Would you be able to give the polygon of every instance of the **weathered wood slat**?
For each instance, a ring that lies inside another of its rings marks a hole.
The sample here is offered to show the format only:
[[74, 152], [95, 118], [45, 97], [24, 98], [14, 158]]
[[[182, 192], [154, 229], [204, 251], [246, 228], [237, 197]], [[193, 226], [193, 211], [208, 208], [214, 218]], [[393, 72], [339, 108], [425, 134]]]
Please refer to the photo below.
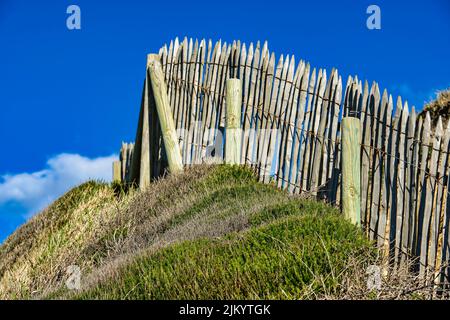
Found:
[[362, 98], [361, 113], [360, 121], [361, 119], [361, 221], [364, 230], [368, 229], [367, 223], [369, 218], [368, 213], [369, 188], [370, 184], [369, 178], [370, 170], [371, 144], [371, 119], [373, 116], [369, 99], [369, 91], [368, 82], [365, 80]]
[[323, 94], [325, 87], [326, 74], [324, 78], [323, 70], [319, 69], [318, 75], [313, 97], [311, 108], [311, 117], [309, 122], [308, 137], [308, 143], [305, 154], [304, 178], [303, 181], [305, 189], [311, 192], [311, 173], [315, 164], [311, 162], [313, 161], [314, 149], [316, 142], [317, 132], [320, 119], [320, 113], [322, 108], [321, 97]]
[[275, 67], [275, 56], [273, 53], [270, 57], [265, 83], [264, 95], [264, 99], [262, 116], [261, 127], [264, 131], [261, 133], [260, 138], [258, 154], [259, 163], [258, 164], [259, 180], [263, 181], [265, 176], [270, 175], [270, 168], [266, 168], [266, 162], [268, 150], [268, 141], [269, 133], [271, 122], [271, 112], [270, 108], [272, 87], [274, 83]]
[[[392, 116], [393, 104], [392, 97], [390, 94], [387, 100], [384, 118], [384, 123], [382, 127], [382, 143], [381, 150], [382, 148], [381, 157], [381, 189], [380, 214], [378, 226], [378, 244], [380, 247], [384, 245], [387, 254], [389, 245], [389, 232], [387, 224], [389, 220], [390, 209], [388, 205], [389, 196], [390, 172], [390, 156], [388, 155], [389, 151], [389, 140], [390, 132], [392, 129]], [[387, 90], [384, 91], [387, 96]]]
[[[280, 76], [279, 80], [280, 78], [277, 94], [273, 97], [274, 109], [273, 118], [274, 120], [272, 124], [271, 131], [269, 139], [269, 146], [267, 159], [267, 163], [271, 163], [271, 174], [273, 171], [274, 177], [274, 181], [278, 179], [277, 175], [277, 171], [278, 165], [276, 155], [278, 154], [279, 144], [279, 139], [280, 119], [283, 112], [282, 107], [282, 103], [283, 95], [289, 68], [289, 56], [287, 56], [284, 62]], [[266, 178], [267, 182], [271, 180]]]
[[[169, 74], [168, 69], [169, 71], [168, 59], [169, 61], [168, 53], [168, 49], [166, 44], [164, 44], [164, 46], [160, 48], [159, 52], [159, 56], [161, 63], [164, 76], [164, 80], [166, 84], [167, 90], [168, 92], [169, 84], [169, 80], [168, 78]], [[173, 113], [173, 108], [172, 111]]]
[[419, 117], [417, 122], [415, 136], [414, 134], [415, 143], [412, 162], [413, 174], [411, 184], [412, 184], [410, 193], [411, 197], [411, 204], [410, 213], [411, 211], [412, 224], [410, 228], [410, 243], [411, 253], [415, 255], [417, 254], [418, 222], [418, 218], [417, 214], [419, 206], [420, 196], [419, 190], [420, 176], [421, 172], [420, 167], [420, 163], [419, 154], [421, 147], [421, 143], [420, 143], [423, 130], [424, 130], [423, 117]]
[[[450, 138], [450, 126], [447, 125], [447, 129], [443, 132], [442, 143], [440, 147], [439, 154], [438, 165], [436, 173], [436, 186], [435, 190], [436, 194], [436, 202], [433, 211], [430, 235], [429, 261], [434, 262], [434, 266], [432, 265], [437, 273], [439, 273], [442, 260], [441, 250], [443, 237], [442, 227], [444, 222], [445, 211], [446, 193], [445, 178], [447, 173], [448, 149]], [[439, 274], [436, 274], [436, 279], [439, 279]]]
[[372, 170], [372, 182], [371, 199], [370, 222], [369, 236], [371, 240], [377, 240], [377, 227], [379, 218], [380, 196], [381, 156], [380, 151], [382, 146], [381, 135], [383, 123], [385, 101], [387, 96], [384, 97], [382, 103], [380, 103], [380, 94], [378, 84], [375, 84], [374, 90], [372, 95], [374, 110], [373, 138], [374, 139], [373, 148], [373, 156], [372, 161], [373, 165]]
[[165, 73], [165, 79], [168, 89], [168, 91], [169, 101], [173, 109], [174, 114], [175, 112], [175, 105], [173, 99], [173, 95], [172, 93], [174, 89], [174, 84], [175, 84], [173, 80], [174, 58], [175, 57], [174, 50], [174, 42], [175, 41], [171, 40], [169, 46], [168, 55], [165, 68], [164, 67]]
[[[238, 70], [239, 74], [239, 80], [240, 78], [243, 82], [245, 79], [245, 69], [246, 65], [247, 53], [246, 45], [247, 44], [243, 43], [241, 48], [239, 60], [239, 66]], [[241, 115], [241, 121], [243, 121], [243, 117]], [[245, 107], [243, 105], [243, 113]]]
[[[334, 154], [334, 163], [333, 178], [331, 183], [332, 193], [330, 197], [332, 203], [341, 208], [341, 200], [342, 194], [341, 190], [342, 176], [341, 174], [342, 170], [341, 160], [342, 156], [341, 151], [342, 153], [340, 130], [341, 132], [341, 123], [338, 123], [335, 137], [335, 144], [336, 146]], [[353, 86], [353, 79], [350, 75], [347, 80], [347, 83], [344, 96], [344, 100], [341, 107], [342, 109], [342, 117], [349, 115], [349, 108], [351, 101], [351, 93]]]
[[301, 80], [305, 69], [305, 65], [303, 61], [300, 61], [294, 76], [294, 83], [291, 89], [292, 92], [291, 97], [292, 95], [291, 101], [288, 105], [290, 110], [286, 116], [287, 120], [286, 141], [284, 165], [283, 183], [282, 186], [284, 188], [289, 188], [290, 186], [292, 173], [291, 171], [291, 167], [293, 147], [295, 136], [296, 119], [297, 117], [299, 96], [300, 92]]
[[314, 114], [314, 119], [312, 129], [312, 140], [310, 158], [310, 163], [308, 175], [309, 183], [308, 181], [310, 191], [313, 195], [317, 195], [319, 184], [318, 186], [318, 181], [313, 180], [313, 175], [318, 167], [320, 171], [320, 161], [317, 163], [314, 162], [314, 157], [316, 150], [319, 154], [322, 152], [321, 147], [322, 146], [319, 142], [319, 128], [322, 117], [326, 117], [326, 107], [323, 102], [325, 91], [327, 84], [327, 77], [326, 70], [322, 69], [322, 77], [320, 78], [318, 91], [315, 103]]
[[446, 253], [446, 247], [448, 246], [446, 234], [449, 227], [448, 222], [449, 217], [447, 212], [448, 200], [448, 177], [450, 173], [449, 159], [450, 137], [450, 122], [447, 122], [447, 126], [445, 131], [441, 150], [438, 173], [439, 173], [438, 194], [438, 202], [436, 206], [440, 216], [440, 221], [436, 221], [436, 225], [435, 227], [438, 232], [437, 236], [436, 261], [435, 271], [441, 273], [441, 276], [435, 278], [440, 282], [444, 282], [446, 269], [445, 265], [448, 261], [450, 257]]
[[218, 122], [216, 126], [218, 130], [224, 130], [226, 122], [226, 112], [224, 107], [226, 103], [225, 99], [226, 95], [226, 82], [229, 78], [230, 70], [231, 66], [230, 63], [231, 47], [230, 43], [227, 47], [226, 54], [224, 58], [224, 62], [221, 81], [220, 83], [219, 96], [218, 112], [217, 119]]
[[188, 71], [189, 47], [189, 43], [187, 37], [185, 37], [182, 44], [181, 61], [181, 77], [179, 93], [180, 98], [179, 103], [179, 109], [178, 124], [180, 147], [182, 154], [183, 164], [185, 159], [185, 146], [186, 142], [185, 135], [186, 123], [187, 123], [186, 119], [188, 114], [186, 105], [187, 95], [186, 91], [188, 75]]
[[269, 148], [270, 159], [273, 159], [272, 163], [274, 166], [273, 170], [275, 183], [278, 184], [279, 179], [281, 178], [279, 174], [280, 159], [279, 158], [280, 142], [282, 133], [283, 121], [283, 116], [285, 112], [284, 107], [283, 108], [285, 99], [286, 89], [288, 78], [293, 72], [290, 67], [291, 66], [290, 62], [291, 60], [288, 54], [285, 59], [277, 98], [276, 102], [275, 121], [275, 125], [276, 131], [274, 139], [271, 141], [270, 150]]
[[[213, 51], [211, 55], [208, 53], [206, 76], [206, 79], [204, 85], [204, 92], [202, 110], [202, 119], [201, 142], [201, 156], [202, 162], [207, 156], [207, 152], [209, 132], [211, 123], [210, 120], [210, 115], [212, 107], [212, 97], [215, 86], [216, 73], [215, 71], [217, 67], [216, 61], [218, 58], [220, 50], [220, 43], [216, 41]], [[211, 45], [211, 39], [209, 42], [209, 48]]]
[[207, 50], [206, 47], [206, 41], [204, 45], [206, 56], [202, 53], [201, 70], [201, 78], [199, 90], [199, 113], [197, 119], [198, 123], [195, 142], [197, 146], [197, 151], [195, 157], [197, 165], [198, 164], [202, 163], [202, 159], [204, 158], [205, 146], [203, 143], [203, 136], [205, 128], [205, 107], [207, 103], [208, 99], [207, 94], [205, 89], [208, 87], [208, 83], [210, 83], [210, 73], [209, 66], [211, 61], [212, 41], [210, 40], [208, 41]]
[[141, 104], [138, 121], [138, 124], [136, 132], [135, 141], [134, 152], [134, 156], [132, 160], [130, 176], [130, 183], [139, 185], [140, 172], [140, 168], [142, 141], [143, 124], [144, 114], [144, 101], [145, 93], [146, 81], [145, 79], [142, 91]]
[[260, 44], [258, 40], [255, 48], [254, 55], [252, 63], [251, 74], [249, 88], [249, 96], [248, 101], [247, 114], [249, 117], [249, 128], [247, 144], [245, 150], [245, 155], [246, 163], [254, 167], [253, 152], [255, 145], [256, 117], [258, 105], [259, 93], [259, 84], [261, 76], [260, 59]]
[[240, 79], [240, 74], [241, 56], [241, 48], [242, 48], [240, 39], [237, 42], [237, 46], [236, 50], [235, 55], [234, 75], [232, 75], [236, 78]]
[[299, 185], [299, 190], [300, 194], [303, 190], [306, 190], [306, 186], [307, 178], [306, 173], [307, 169], [306, 160], [306, 153], [308, 149], [309, 141], [310, 141], [309, 128], [311, 120], [311, 114], [312, 102], [314, 98], [314, 90], [316, 82], [316, 70], [317, 69], [313, 68], [308, 86], [307, 97], [307, 103], [305, 111], [305, 118], [301, 130], [300, 161], [298, 175], [297, 173], [296, 185]]
[[188, 77], [187, 90], [187, 97], [186, 106], [187, 112], [186, 119], [185, 135], [186, 144], [185, 142], [184, 163], [186, 165], [192, 165], [193, 137], [193, 129], [197, 112], [197, 97], [199, 78], [199, 44], [197, 38], [192, 50], [193, 50], [189, 60]]
[[399, 150], [398, 139], [400, 138], [402, 110], [403, 106], [400, 97], [397, 100], [394, 117], [392, 118], [391, 127], [388, 129], [389, 133], [389, 141], [387, 146], [388, 150], [387, 158], [385, 163], [388, 165], [385, 172], [387, 199], [387, 218], [385, 246], [385, 252], [394, 253], [397, 247], [396, 236], [397, 223], [400, 222], [398, 230], [401, 230], [401, 218], [397, 220], [397, 189], [403, 187], [397, 184], [398, 177], [399, 155]]
[[339, 76], [336, 91], [334, 98], [333, 111], [333, 115], [331, 127], [328, 138], [329, 140], [329, 148], [328, 146], [329, 158], [328, 179], [330, 179], [329, 186], [328, 200], [333, 204], [337, 204], [337, 187], [339, 182], [340, 174], [339, 161], [340, 157], [339, 136], [339, 116], [341, 112], [342, 104], [341, 102], [342, 98], [342, 79], [340, 75]]
[[402, 234], [403, 229], [403, 225], [408, 218], [404, 211], [406, 187], [405, 174], [406, 164], [405, 155], [407, 151], [406, 147], [407, 127], [409, 115], [408, 105], [406, 101], [403, 106], [399, 97], [397, 105], [397, 108], [402, 107], [398, 134], [398, 145], [396, 154], [398, 158], [397, 175], [397, 185], [395, 189], [393, 189], [396, 194], [395, 202], [391, 205], [395, 207], [396, 216], [395, 235], [395, 262], [398, 263], [402, 255], [403, 250], [406, 246], [403, 242], [404, 238]]
[[[405, 163], [405, 188], [404, 207], [403, 209], [404, 213], [403, 217], [402, 234], [401, 249], [402, 255], [400, 258], [402, 263], [411, 255], [411, 237], [410, 228], [413, 228], [414, 224], [413, 218], [415, 212], [412, 208], [411, 202], [415, 183], [415, 177], [416, 167], [413, 161], [414, 150], [416, 145], [415, 141], [416, 123], [416, 114], [413, 106], [407, 121], [407, 135], [405, 141], [406, 146], [405, 151], [405, 159], [409, 159]], [[407, 110], [407, 106], [405, 102], [405, 107]]]
[[253, 43], [250, 43], [247, 55], [246, 60], [243, 78], [244, 82], [243, 101], [244, 109], [242, 117], [243, 124], [242, 126], [243, 134], [243, 138], [241, 156], [241, 164], [247, 164], [246, 153], [249, 141], [249, 132], [251, 117], [251, 106], [249, 105], [251, 88], [251, 79], [253, 58], [254, 54], [254, 50]]
[[301, 77], [300, 92], [297, 114], [295, 121], [295, 125], [293, 133], [294, 135], [294, 139], [293, 144], [294, 144], [292, 164], [290, 180], [289, 187], [289, 192], [299, 192], [298, 177], [299, 173], [298, 170], [300, 163], [300, 147], [303, 143], [302, 139], [303, 133], [303, 127], [305, 115], [305, 110], [307, 95], [310, 73], [310, 66], [308, 62], [304, 67], [304, 71]]
[[[421, 250], [423, 241], [427, 241], [428, 230], [423, 230], [429, 228], [424, 226], [424, 221], [425, 207], [427, 188], [427, 176], [426, 171], [428, 162], [429, 150], [429, 145], [431, 141], [431, 121], [429, 113], [427, 113], [423, 124], [423, 128], [421, 140], [421, 155], [419, 171], [419, 180], [417, 194], [417, 201], [419, 201], [416, 211], [416, 215], [418, 223], [417, 226], [416, 246], [417, 254], [420, 258], [420, 262], [419, 264], [421, 277], [424, 275], [424, 265], [421, 264], [426, 262], [427, 253]], [[423, 240], [422, 239], [425, 234], [425, 239]]]
[[213, 115], [216, 102], [216, 98], [218, 83], [219, 66], [222, 54], [222, 43], [220, 40], [215, 44], [213, 52], [211, 63], [209, 67], [211, 71], [211, 75], [209, 80], [210, 84], [208, 88], [207, 95], [208, 97], [205, 108], [205, 116], [201, 116], [205, 119], [204, 122], [203, 142], [202, 143], [205, 150], [202, 157], [204, 159], [210, 156], [213, 148], [213, 144], [211, 143], [211, 139], [213, 127]]
[[339, 80], [339, 76], [337, 71], [335, 68], [332, 72], [331, 78], [333, 81], [330, 80], [331, 84], [330, 92], [328, 96], [327, 107], [327, 121], [326, 121], [323, 134], [322, 163], [320, 182], [319, 182], [322, 188], [320, 195], [321, 198], [327, 199], [330, 187], [331, 171], [331, 167], [330, 165], [333, 161], [333, 157], [331, 152], [332, 148], [332, 141], [335, 137], [331, 135], [332, 130], [334, 125], [334, 122], [338, 120], [335, 113], [338, 105], [336, 102], [336, 97], [338, 96], [340, 101], [339, 85], [338, 84]]
[[323, 167], [323, 156], [325, 152], [325, 136], [326, 124], [329, 123], [329, 118], [328, 120], [330, 105], [330, 101], [332, 98], [332, 89], [334, 82], [335, 71], [333, 68], [331, 75], [326, 84], [323, 99], [319, 123], [316, 137], [315, 142], [316, 142], [315, 147], [314, 153], [312, 159], [313, 159], [314, 167], [311, 174], [311, 178], [312, 194], [317, 195], [322, 182], [321, 179]]
[[[450, 259], [450, 202], [448, 199], [448, 192], [450, 189], [450, 179], [448, 174], [447, 175], [447, 180], [443, 182], [446, 186], [446, 193], [447, 201], [445, 205], [445, 213], [443, 219], [443, 224], [442, 245], [442, 260], [448, 262]], [[442, 279], [444, 284], [448, 287], [450, 284], [450, 263], [445, 266], [445, 262], [443, 267], [441, 265], [442, 271]], [[450, 169], [447, 163], [447, 172], [449, 172]], [[446, 151], [450, 151], [448, 148]], [[449, 126], [449, 123], [446, 125]], [[450, 161], [449, 159], [446, 161]]]
[[237, 70], [237, 61], [238, 57], [236, 57], [238, 49], [237, 44], [238, 43], [234, 40], [232, 43], [231, 49], [231, 53], [229, 58], [230, 60], [230, 65], [228, 78], [236, 78], [235, 74]]
[[274, 82], [270, 99], [270, 103], [267, 128], [270, 128], [266, 134], [265, 140], [263, 148], [263, 154], [262, 163], [265, 173], [266, 173], [263, 178], [263, 182], [266, 183], [270, 182], [272, 167], [272, 158], [271, 147], [275, 144], [276, 136], [276, 125], [277, 120], [275, 116], [277, 108], [276, 107], [276, 103], [280, 85], [280, 81], [281, 77], [283, 71], [284, 63], [283, 55], [281, 55], [277, 64], [275, 75]]
[[[269, 52], [267, 48], [267, 41], [263, 47], [261, 58], [262, 62], [261, 63], [262, 72], [261, 73], [259, 84], [256, 89], [257, 91], [257, 98], [255, 104], [256, 113], [255, 120], [255, 129], [256, 133], [254, 141], [254, 152], [252, 155], [252, 162], [254, 165], [256, 170], [259, 172], [261, 165], [261, 157], [260, 157], [262, 145], [262, 141], [264, 134], [264, 130], [266, 126], [267, 120], [264, 114], [268, 105], [266, 104], [265, 93], [267, 89], [268, 73], [270, 59]], [[273, 78], [270, 80], [273, 81]]]
[[205, 52], [205, 44], [204, 40], [200, 40], [196, 39], [194, 47], [198, 51], [195, 55], [195, 59], [193, 64], [195, 65], [191, 93], [191, 109], [189, 129], [188, 135], [188, 139], [190, 147], [188, 149], [187, 162], [189, 166], [196, 163], [197, 142], [196, 144], [197, 129], [200, 120], [199, 117], [201, 106], [200, 107], [201, 91], [201, 87], [203, 72], [202, 68], [203, 68], [202, 56], [204, 56]]
[[150, 161], [150, 129], [149, 118], [150, 120], [149, 111], [149, 93], [150, 79], [147, 70], [147, 76], [145, 82], [144, 94], [143, 107], [143, 113], [141, 145], [140, 166], [139, 185], [141, 189], [147, 188], [150, 183], [151, 174], [150, 169], [151, 168]]
[[[433, 237], [430, 237], [430, 232], [432, 221], [433, 212], [432, 212], [435, 200], [437, 194], [436, 185], [437, 168], [439, 152], [443, 133], [442, 121], [440, 117], [439, 118], [432, 139], [432, 146], [430, 158], [426, 165], [426, 171], [422, 194], [421, 207], [422, 224], [420, 248], [420, 275], [426, 275], [426, 267], [429, 265], [434, 265], [435, 260], [429, 262], [428, 250], [429, 246], [436, 246], [436, 243], [433, 243]], [[426, 122], [430, 119], [428, 112]], [[426, 158], [421, 158], [426, 160]]]
[[224, 79], [223, 75], [225, 62], [227, 57], [227, 44], [223, 43], [220, 53], [216, 78], [215, 87], [213, 94], [213, 97], [209, 122], [210, 124], [208, 132], [209, 132], [208, 140], [207, 145], [210, 146], [214, 145], [221, 150], [215, 150], [215, 157], [220, 157], [221, 159], [223, 144], [216, 144], [216, 136], [219, 128], [218, 128], [220, 113], [220, 104], [223, 97], [224, 93], [223, 91], [224, 87], [223, 83]]
[[177, 134], [180, 142], [182, 138], [182, 135], [180, 131], [181, 125], [181, 115], [183, 106], [181, 102], [181, 85], [180, 81], [182, 80], [182, 58], [183, 44], [180, 45], [177, 38], [174, 43], [173, 55], [172, 64], [172, 76], [170, 81], [172, 84], [170, 94], [170, 102], [173, 106], [174, 110], [174, 120], [176, 124], [177, 130]]
[[194, 155], [195, 163], [200, 165], [202, 162], [202, 154], [204, 147], [202, 138], [204, 130], [204, 115], [206, 99], [205, 86], [209, 82], [208, 64], [210, 61], [212, 46], [211, 40], [210, 39], [206, 45], [206, 40], [203, 40], [203, 47], [201, 57], [201, 75], [199, 83], [198, 93], [199, 97], [198, 105], [197, 124], [194, 136], [196, 146]]
[[278, 146], [279, 146], [277, 156], [277, 184], [280, 189], [283, 185], [284, 173], [284, 161], [286, 154], [286, 140], [288, 128], [289, 114], [291, 110], [290, 103], [292, 101], [293, 93], [293, 89], [295, 62], [295, 57], [291, 55], [290, 64], [289, 62], [288, 72], [284, 88], [283, 97], [281, 101], [280, 110], [279, 123]]
[[150, 162], [150, 179], [151, 181], [160, 176], [163, 170], [165, 170], [167, 166], [167, 160], [165, 159], [163, 139], [162, 134], [161, 127], [156, 108], [155, 103], [154, 95], [152, 86], [151, 85], [148, 87], [149, 95], [149, 100], [148, 98], [149, 106], [148, 110], [149, 122], [149, 128]]

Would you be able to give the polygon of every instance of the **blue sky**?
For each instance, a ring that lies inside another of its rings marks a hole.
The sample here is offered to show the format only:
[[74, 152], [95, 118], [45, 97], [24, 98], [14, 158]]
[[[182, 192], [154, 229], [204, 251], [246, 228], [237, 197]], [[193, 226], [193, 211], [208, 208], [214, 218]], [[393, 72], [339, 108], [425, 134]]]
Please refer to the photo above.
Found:
[[[2, 143], [0, 161], [0, 241], [33, 214], [73, 185], [90, 178], [109, 179], [111, 162], [122, 140], [132, 141], [135, 134], [147, 53], [155, 52], [176, 36], [246, 41], [268, 40], [270, 49], [278, 54], [289, 53], [306, 60], [316, 67], [337, 68], [344, 75], [357, 74], [360, 79], [375, 80], [394, 95], [401, 95], [419, 109], [436, 91], [450, 86], [450, 0], [410, 1], [322, 1], [196, 1], [125, 1], [61, 0], [47, 1], [0, 0], [0, 135]], [[366, 25], [366, 9], [371, 3], [381, 7], [381, 30], [367, 30]], [[71, 3], [81, 7], [81, 30], [68, 30], [66, 26], [66, 9]]]

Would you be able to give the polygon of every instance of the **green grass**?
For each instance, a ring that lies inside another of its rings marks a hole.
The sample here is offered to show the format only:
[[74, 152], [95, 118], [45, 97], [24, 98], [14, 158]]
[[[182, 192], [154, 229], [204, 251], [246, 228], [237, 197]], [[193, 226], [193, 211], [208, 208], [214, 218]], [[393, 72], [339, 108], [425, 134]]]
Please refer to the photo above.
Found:
[[[333, 293], [340, 289], [341, 273], [345, 268], [349, 253], [360, 254], [362, 248], [368, 248], [368, 243], [354, 227], [335, 214], [318, 215], [306, 212], [300, 215], [293, 215], [275, 219], [265, 225], [253, 228], [242, 233], [234, 233], [222, 239], [204, 239], [179, 243], [154, 254], [140, 256], [127, 266], [119, 270], [115, 277], [95, 287], [76, 297], [82, 299], [273, 299], [295, 299]], [[279, 207], [283, 215], [288, 215], [291, 206]]]
[[[323, 203], [291, 196], [271, 185], [260, 184], [251, 169], [237, 166], [194, 166], [181, 175], [171, 176], [151, 184], [148, 190], [141, 192], [122, 185], [90, 182], [73, 189], [13, 234], [0, 248], [0, 298], [14, 298], [141, 299], [220, 299], [288, 299], [338, 297], [346, 282], [372, 261], [374, 250], [358, 229], [343, 219], [337, 210]], [[75, 264], [80, 266], [83, 275], [81, 291], [69, 291], [65, 288], [66, 268]]]

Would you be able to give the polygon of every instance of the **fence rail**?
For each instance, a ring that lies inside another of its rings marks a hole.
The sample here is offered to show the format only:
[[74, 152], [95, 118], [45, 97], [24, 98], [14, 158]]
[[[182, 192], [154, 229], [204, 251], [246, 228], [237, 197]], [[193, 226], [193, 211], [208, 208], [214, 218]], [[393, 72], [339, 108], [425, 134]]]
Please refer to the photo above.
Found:
[[[385, 250], [396, 264], [410, 257], [418, 257], [417, 270], [425, 277], [427, 270], [435, 270], [439, 282], [448, 283], [450, 269], [446, 266], [450, 256], [450, 240], [449, 235], [450, 203], [448, 195], [450, 164], [449, 160], [450, 126], [443, 128], [442, 119], [438, 120], [436, 127], [432, 129], [430, 115], [419, 116], [399, 96], [396, 101], [374, 81], [371, 86], [355, 77], [349, 77], [344, 89], [338, 71], [334, 69], [328, 75], [326, 70], [311, 68], [310, 64], [301, 60], [297, 63], [294, 56], [282, 55], [276, 60], [274, 53], [270, 53], [267, 44], [247, 45], [236, 40], [231, 44], [201, 40], [185, 39], [181, 42], [176, 39], [159, 50], [170, 105], [185, 166], [206, 162], [210, 157], [222, 159], [224, 142], [226, 94], [226, 80], [232, 78], [242, 79], [241, 129], [242, 135], [241, 164], [252, 165], [262, 182], [273, 181], [279, 187], [298, 194], [306, 192], [336, 205], [341, 205], [341, 171], [342, 163], [340, 139], [342, 116], [351, 116], [359, 119], [361, 126], [360, 142], [361, 162], [360, 166], [361, 188], [361, 224], [369, 237]], [[121, 154], [121, 180], [142, 185], [164, 173], [168, 165], [149, 75], [147, 69], [135, 145], [123, 144]]]

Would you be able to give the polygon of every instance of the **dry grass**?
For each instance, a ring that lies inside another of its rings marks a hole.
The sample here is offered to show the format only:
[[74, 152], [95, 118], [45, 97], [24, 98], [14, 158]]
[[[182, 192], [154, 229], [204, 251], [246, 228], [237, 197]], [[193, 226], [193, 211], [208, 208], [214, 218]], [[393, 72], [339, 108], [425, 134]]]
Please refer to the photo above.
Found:
[[59, 285], [65, 275], [67, 266], [81, 263], [87, 271], [96, 265], [96, 256], [82, 255], [82, 250], [90, 244], [93, 238], [107, 231], [103, 227], [105, 222], [115, 218], [116, 208], [125, 206], [127, 201], [133, 198], [133, 194], [119, 199], [115, 195], [112, 189], [104, 184], [91, 182], [76, 188], [65, 195], [40, 214], [34, 217], [8, 238], [2, 246], [0, 252], [0, 298], [33, 298], [41, 296], [50, 288]]
[[[395, 267], [391, 264], [389, 266], [381, 256], [377, 256], [374, 260], [351, 257], [348, 262], [347, 269], [343, 271], [344, 275], [342, 280], [340, 289], [335, 296], [325, 296], [326, 299], [341, 299], [358, 300], [362, 299], [385, 300], [437, 300], [449, 298], [449, 293], [447, 289], [444, 290], [435, 284], [435, 274], [432, 270], [428, 270], [424, 278], [419, 277], [418, 273], [413, 271], [417, 266], [417, 259], [407, 260]], [[368, 290], [368, 286], [370, 265], [379, 267], [380, 273], [380, 288]]]
[[433, 127], [436, 126], [439, 116], [441, 116], [443, 121], [444, 129], [447, 124], [450, 117], [450, 88], [437, 92], [437, 98], [433, 101], [430, 102], [425, 105], [421, 114], [423, 116], [428, 112], [430, 112], [431, 120], [432, 118]]

